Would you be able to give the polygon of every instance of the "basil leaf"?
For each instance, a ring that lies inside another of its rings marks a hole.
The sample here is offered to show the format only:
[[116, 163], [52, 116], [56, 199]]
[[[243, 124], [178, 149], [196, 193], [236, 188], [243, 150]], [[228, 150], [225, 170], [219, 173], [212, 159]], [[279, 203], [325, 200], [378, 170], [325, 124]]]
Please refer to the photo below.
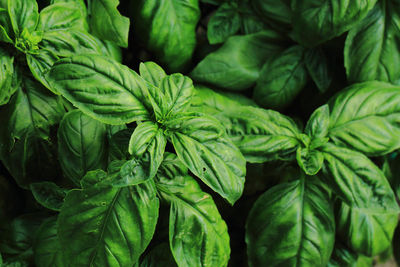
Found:
[[49, 85], [45, 77], [45, 73], [50, 70], [51, 66], [59, 59], [54, 53], [44, 48], [37, 50], [37, 53], [33, 54], [27, 54], [26, 57], [29, 68], [33, 76], [47, 88], [51, 90], [54, 93], [56, 93]]
[[229, 37], [233, 35], [239, 31], [241, 24], [241, 19], [237, 3], [233, 2], [228, 2], [222, 4], [213, 15], [210, 19], [207, 26], [207, 36], [210, 44], [215, 44], [222, 43]]
[[336, 216], [337, 220], [337, 232], [341, 239], [346, 242], [351, 249], [356, 252], [368, 256], [375, 256], [383, 252], [391, 246], [393, 235], [398, 222], [398, 213], [377, 214], [372, 211], [361, 211], [356, 208], [352, 208], [342, 202], [340, 202], [338, 211]]
[[89, 28], [85, 18], [82, 14], [79, 4], [72, 2], [66, 3], [60, 2], [48, 6], [41, 10], [38, 24], [37, 29], [41, 31], [47, 32], [51, 31], [68, 30], [73, 28], [80, 30], [88, 30]]
[[[119, 5], [119, 0], [90, 0], [90, 5], [89, 3], [90, 11], [89, 9], [90, 15], [89, 19], [92, 33], [102, 40], [108, 40], [113, 42], [122, 47], [128, 47], [128, 38], [130, 22], [128, 18], [121, 15], [116, 7]], [[97, 14], [103, 14], [102, 16], [98, 16]]]
[[297, 150], [296, 157], [298, 163], [302, 170], [308, 175], [316, 175], [322, 167], [323, 166], [324, 156], [320, 151], [308, 148], [299, 147]]
[[348, 88], [329, 101], [330, 111], [330, 122], [329, 137], [335, 144], [351, 148], [361, 152], [369, 156], [378, 156], [386, 154], [400, 148], [400, 140], [398, 137], [400, 134], [399, 122], [400, 100], [400, 93], [399, 88], [390, 84], [379, 82], [365, 82], [367, 83], [356, 84]]
[[249, 106], [258, 107], [256, 103], [251, 99], [241, 94], [233, 92], [222, 91], [211, 89], [205, 86], [201, 85], [195, 85], [195, 92], [192, 99], [191, 104], [191, 109], [202, 111], [206, 111], [208, 108], [213, 109], [217, 112], [222, 112], [227, 109], [231, 109], [237, 105], [244, 105]]
[[304, 63], [304, 49], [300, 46], [294, 46], [267, 60], [260, 72], [260, 76], [254, 89], [253, 99], [262, 107], [276, 109], [282, 109], [289, 105], [304, 87], [306, 85], [308, 78], [307, 70]]
[[59, 57], [71, 57], [77, 54], [95, 54], [99, 55], [103, 54], [102, 48], [103, 44], [96, 38], [85, 31], [79, 30], [73, 28], [71, 29], [57, 30], [45, 32], [43, 35], [43, 38], [40, 44], [41, 47], [49, 50]]
[[121, 48], [114, 43], [110, 41], [104, 40], [106, 41], [99, 40], [101, 43], [102, 55], [107, 56], [108, 56], [116, 61], [120, 63], [122, 63], [122, 52]]
[[89, 171], [99, 169], [105, 169], [107, 165], [107, 160], [108, 152], [106, 148], [107, 141], [106, 136], [106, 125], [84, 114], [78, 110], [73, 110], [65, 115], [60, 124], [58, 131], [58, 151], [59, 161], [65, 176], [78, 185], [83, 176]]
[[12, 96], [18, 88], [14, 83], [13, 85], [14, 67], [14, 57], [11, 55], [5, 50], [1, 48], [0, 49], [0, 69], [2, 70], [0, 73], [0, 106], [7, 104]]
[[145, 82], [139, 75], [123, 65], [99, 56], [85, 56], [76, 56], [56, 62], [47, 76], [47, 80], [52, 88], [59, 92], [83, 112], [105, 123], [114, 124], [124, 124], [139, 120], [144, 120], [148, 119], [150, 115], [148, 110], [144, 104], [147, 94], [147, 86]]
[[34, 257], [36, 265], [42, 267], [64, 267], [68, 266], [63, 259], [63, 255], [58, 236], [57, 235], [57, 223], [56, 217], [52, 217], [44, 222], [40, 227], [37, 232], [34, 244]]
[[321, 48], [317, 47], [318, 48], [309, 49], [306, 51], [304, 59], [306, 67], [310, 76], [314, 82], [321, 93], [326, 92], [329, 88], [331, 84], [333, 79], [329, 61], [324, 52]]
[[290, 5], [291, 1], [289, 0], [278, 1], [270, 0], [255, 0], [251, 2], [255, 11], [260, 15], [260, 17], [268, 22], [270, 21], [274, 21], [287, 27], [291, 24], [292, 18], [292, 14]]
[[306, 46], [310, 47], [315, 46], [325, 41], [340, 35], [351, 28], [367, 16], [368, 12], [373, 8], [377, 0], [353, 0], [355, 1], [339, 0], [330, 1], [322, 0], [316, 0], [312, 1], [306, 0], [294, 0], [292, 2], [294, 35], [297, 41]]
[[29, 32], [34, 32], [36, 28], [39, 19], [38, 6], [36, 0], [11, 0], [13, 1], [8, 0], [8, 9], [10, 20], [15, 34], [18, 38], [25, 29]]
[[107, 185], [102, 186], [101, 184], [79, 190], [73, 190], [68, 193], [58, 219], [58, 233], [62, 249], [71, 266], [132, 266], [138, 259], [148, 245], [154, 233], [158, 215], [159, 202], [156, 193], [155, 183], [151, 180], [146, 183], [136, 186], [117, 189]]
[[174, 179], [174, 177], [181, 176], [188, 176], [189, 172], [188, 173], [188, 169], [177, 156], [178, 155], [169, 152], [165, 152], [165, 154], [164, 159], [158, 170], [156, 178], [161, 179]]
[[166, 104], [165, 102], [163, 113], [163, 117], [166, 118], [174, 117], [187, 110], [188, 106], [190, 105], [190, 101], [194, 92], [193, 84], [191, 79], [181, 74], [173, 74], [163, 78], [160, 85], [160, 89], [164, 93]]
[[266, 59], [283, 50], [281, 46], [285, 39], [276, 32], [269, 30], [243, 36], [232, 36], [217, 50], [206, 56], [193, 70], [190, 75], [195, 81], [210, 84], [222, 88], [230, 90], [243, 90], [253, 86], [259, 77], [260, 71]]
[[229, 237], [226, 224], [221, 217], [215, 204], [212, 198], [209, 194], [203, 192], [194, 179], [186, 175], [184, 176], [160, 177], [157, 181], [157, 187], [162, 197], [170, 203], [169, 238], [171, 250], [176, 261], [179, 266], [226, 266], [228, 262], [230, 254]]
[[17, 76], [16, 82], [15, 86], [18, 88], [16, 94], [14, 94], [9, 103], [0, 112], [0, 119], [2, 122], [4, 127], [0, 127], [0, 135], [1, 141], [0, 150], [10, 151], [15, 139], [21, 139], [23, 135], [29, 132], [33, 132], [39, 137], [48, 138], [49, 136], [50, 127], [58, 123], [61, 119], [65, 112], [59, 98], [52, 95], [38, 83], [33, 80], [29, 77], [23, 76]]
[[180, 160], [198, 177], [206, 184], [232, 204], [241, 196], [243, 190], [245, 171], [245, 160], [239, 150], [231, 142], [228, 138], [219, 122], [211, 117], [206, 116], [189, 115], [185, 117], [179, 117], [174, 120], [169, 122], [166, 126], [171, 132], [171, 141]]
[[335, 226], [333, 208], [330, 202], [329, 195], [321, 186], [314, 181], [312, 177], [308, 177], [293, 182], [281, 184], [273, 187], [259, 197], [251, 210], [246, 223], [246, 236], [247, 250], [250, 266], [297, 266], [306, 265], [325, 266], [328, 262], [334, 245], [335, 237]]
[[344, 55], [346, 70], [348, 78], [351, 82], [359, 82], [377, 80], [399, 84], [400, 80], [400, 69], [396, 63], [400, 58], [400, 54], [397, 47], [400, 40], [400, 34], [398, 26], [400, 23], [400, 9], [397, 1], [380, 1], [363, 21], [351, 29], [346, 39], [346, 43], [344, 51]]
[[291, 119], [272, 110], [266, 110], [249, 107], [237, 108], [235, 113], [230, 114], [229, 118], [232, 123], [227, 129], [228, 135], [236, 146], [237, 146], [249, 162], [258, 163], [279, 159], [284, 160], [292, 159], [293, 153], [299, 144], [297, 136], [300, 132], [297, 126]]
[[322, 148], [325, 160], [323, 171], [329, 179], [327, 179], [327, 182], [335, 193], [347, 204], [351, 207], [367, 213], [385, 214], [386, 213], [398, 213], [399, 209], [393, 192], [383, 173], [374, 163], [361, 153], [345, 148], [340, 147], [330, 144], [325, 144]]
[[68, 191], [68, 190], [61, 188], [54, 183], [50, 182], [39, 182], [30, 184], [30, 188], [34, 197], [38, 203], [44, 207], [54, 211], [60, 211], [61, 208], [64, 202], [64, 199]]
[[233, 95], [225, 96], [208, 89], [197, 89], [192, 105], [191, 110], [205, 113], [214, 117], [222, 123], [230, 139], [240, 150], [248, 162], [259, 163], [275, 160], [292, 160], [294, 152], [299, 144], [297, 136], [301, 133], [294, 121], [287, 117], [275, 111], [248, 106], [249, 105], [256, 105], [246, 98], [236, 98], [232, 100]]
[[157, 125], [152, 122], [143, 122], [138, 125], [132, 135], [129, 144], [129, 153], [138, 159], [143, 159], [148, 166], [148, 179], [152, 178], [156, 175], [158, 168], [163, 160], [163, 156], [165, 149], [167, 141], [162, 130]]
[[[82, 188], [89, 188], [101, 183], [102, 182], [108, 179], [109, 177], [108, 173], [102, 170], [98, 169], [99, 170], [95, 170], [87, 172], [84, 177], [80, 180], [80, 184]], [[112, 165], [113, 162], [111, 162], [108, 167], [109, 169], [111, 164]], [[117, 164], [120, 166], [121, 166], [121, 164]], [[121, 161], [124, 162], [126, 161]]]
[[[53, 159], [57, 156], [53, 153], [52, 143], [48, 141], [50, 133], [50, 127], [58, 123], [61, 119], [65, 111], [59, 98], [52, 95], [38, 83], [25, 76], [18, 76], [18, 90], [9, 103], [0, 112], [0, 119], [5, 127], [0, 127], [0, 156], [7, 167], [14, 175], [22, 179], [22, 177], [32, 179], [33, 174], [37, 175], [36, 180], [40, 177], [56, 175], [51, 169], [58, 162]], [[38, 171], [31, 173], [26, 173], [26, 168], [32, 168]], [[18, 145], [14, 150], [14, 144], [19, 138]]]
[[327, 136], [330, 124], [330, 120], [329, 105], [325, 104], [314, 111], [310, 117], [310, 118], [307, 123], [305, 129], [305, 133], [310, 136], [316, 138], [322, 138]]
[[156, 87], [160, 87], [162, 81], [167, 75], [163, 69], [160, 66], [153, 62], [143, 62], [145, 63], [140, 63], [139, 70], [140, 76], [145, 80]]
[[361, 254], [358, 254], [352, 251], [339, 243], [335, 245], [335, 249], [333, 251], [332, 256], [327, 266], [330, 267], [356, 267], [373, 266], [373, 259], [365, 256]]
[[3, 0], [0, 4], [0, 40], [4, 42], [6, 42], [12, 44], [14, 43], [13, 39], [15, 39], [15, 37], [8, 10], [8, 5], [7, 0]]
[[[132, 2], [132, 18], [135, 25], [136, 36], [143, 41], [146, 47], [155, 54], [159, 61], [164, 65], [172, 72], [184, 69], [190, 61], [196, 45], [196, 26], [200, 18], [200, 12], [198, 0], [166, 0], [161, 2], [157, 0], [141, 0]], [[164, 27], [161, 25], [174, 25], [174, 27]]]
[[108, 171], [112, 174], [117, 174], [112, 178], [111, 183], [113, 187], [124, 187], [141, 184], [154, 177], [150, 177], [149, 172], [149, 167], [145, 168], [143, 163], [137, 159], [133, 159], [125, 162], [121, 161], [111, 162], [108, 167]]

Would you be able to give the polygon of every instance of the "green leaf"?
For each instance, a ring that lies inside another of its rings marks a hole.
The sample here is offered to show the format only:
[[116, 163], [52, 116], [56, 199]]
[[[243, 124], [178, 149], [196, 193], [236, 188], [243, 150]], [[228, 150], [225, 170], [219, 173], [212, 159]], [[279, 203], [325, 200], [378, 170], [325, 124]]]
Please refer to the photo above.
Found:
[[58, 131], [58, 153], [59, 159], [64, 175], [77, 185], [81, 179], [88, 171], [98, 169], [105, 169], [107, 165], [107, 160], [108, 152], [107, 150], [106, 125], [84, 114], [78, 110], [73, 110], [66, 114], [60, 123]]
[[161, 179], [165, 179], [167, 178], [172, 180], [175, 177], [182, 176], [186, 176], [189, 174], [188, 169], [177, 156], [178, 155], [169, 152], [165, 152], [165, 154], [164, 159], [158, 170], [156, 178]]
[[122, 62], [122, 53], [121, 48], [114, 43], [110, 41], [105, 40], [105, 41], [100, 40], [102, 44], [102, 48], [101, 46], [102, 51], [102, 55], [108, 56], [116, 61], [120, 63]]
[[233, 92], [223, 91], [212, 89], [203, 85], [196, 84], [195, 87], [195, 92], [192, 99], [191, 104], [191, 108], [199, 109], [199, 111], [207, 110], [209, 108], [214, 109], [218, 112], [221, 112], [234, 106], [238, 105], [244, 105], [249, 106], [258, 107], [256, 103], [253, 100], [242, 94]]
[[[141, 0], [132, 2], [132, 19], [135, 26], [136, 36], [144, 42], [145, 47], [155, 54], [158, 60], [172, 72], [179, 71], [185, 68], [190, 61], [196, 45], [196, 27], [200, 17], [200, 12], [198, 0], [167, 0], [163, 1], [153, 0]], [[165, 25], [174, 25], [171, 27], [165, 27]]]
[[142, 159], [144, 163], [149, 165], [147, 172], [148, 179], [152, 178], [156, 175], [158, 168], [163, 160], [163, 156], [165, 149], [167, 141], [162, 129], [152, 122], [143, 122], [138, 125], [133, 133], [129, 142], [129, 153], [137, 159]]
[[311, 47], [340, 35], [351, 28], [367, 16], [368, 12], [373, 8], [377, 0], [356, 0], [352, 1], [344, 0], [295, 0], [292, 1], [293, 19], [294, 34], [297, 41], [306, 46]]
[[254, 11], [258, 13], [262, 19], [268, 22], [273, 21], [283, 25], [288, 28], [291, 23], [292, 19], [291, 2], [290, 0], [274, 1], [276, 0], [254, 0], [250, 3], [253, 5]]
[[39, 182], [30, 184], [30, 188], [34, 197], [38, 203], [44, 207], [54, 211], [60, 211], [61, 208], [64, 202], [64, 199], [68, 191], [69, 190], [61, 188], [53, 182]]
[[59, 57], [70, 57], [74, 56], [78, 54], [92, 54], [101, 55], [105, 54], [103, 50], [104, 44], [98, 39], [88, 33], [89, 32], [72, 28], [71, 29], [67, 29], [48, 31], [43, 34], [43, 38], [40, 44], [40, 48], [44, 48], [49, 50]]
[[25, 29], [29, 32], [34, 32], [38, 23], [39, 15], [38, 10], [38, 6], [36, 0], [8, 0], [8, 9], [10, 20], [15, 34], [18, 38]]
[[329, 137], [335, 144], [351, 148], [361, 152], [369, 156], [380, 156], [391, 152], [400, 148], [400, 129], [399, 125], [400, 119], [399, 115], [400, 109], [400, 88], [387, 83], [379, 82], [368, 82], [353, 85], [341, 92], [335, 97], [329, 101], [330, 111], [330, 122]]
[[[92, 33], [102, 40], [108, 40], [113, 42], [122, 47], [128, 48], [128, 38], [130, 22], [128, 18], [121, 15], [117, 8], [119, 4], [120, 0], [90, 0], [89, 10], [90, 14], [89, 19]], [[100, 16], [97, 14], [103, 14]]]
[[305, 133], [311, 137], [316, 138], [322, 138], [327, 136], [330, 124], [330, 120], [329, 107], [327, 104], [325, 104], [314, 111], [310, 117], [310, 118], [307, 123], [305, 129]]
[[253, 86], [259, 77], [261, 69], [266, 59], [283, 50], [282, 45], [285, 39], [276, 32], [269, 30], [243, 36], [232, 36], [217, 50], [206, 56], [194, 69], [190, 75], [195, 81], [210, 84], [222, 88], [230, 90], [243, 90]]
[[15, 39], [15, 37], [13, 29], [8, 11], [8, 0], [2, 0], [0, 4], [0, 39], [2, 42], [6, 42], [12, 44], [14, 43], [13, 39]]
[[114, 124], [124, 124], [139, 120], [145, 120], [149, 119], [150, 114], [144, 103], [148, 93], [146, 82], [136, 73], [127, 67], [116, 62], [103, 57], [91, 55], [87, 56], [76, 56], [56, 62], [47, 76], [47, 79], [51, 87], [61, 94], [83, 112], [105, 123]]
[[296, 156], [297, 161], [302, 170], [308, 175], [315, 175], [319, 172], [323, 165], [324, 157], [323, 153], [317, 150], [311, 149], [308, 147], [298, 147], [297, 151]]
[[243, 191], [246, 161], [237, 147], [232, 144], [220, 123], [212, 117], [206, 116], [187, 115], [186, 117], [177, 118], [173, 121], [170, 121], [167, 127], [171, 132], [171, 141], [180, 160], [198, 177], [206, 184], [232, 204], [239, 199]]
[[44, 48], [37, 50], [37, 53], [33, 54], [27, 54], [26, 57], [29, 68], [32, 74], [35, 78], [38, 81], [42, 83], [45, 87], [49, 89], [54, 93], [56, 93], [49, 85], [45, 77], [45, 73], [50, 70], [51, 66], [59, 59], [54, 53]]
[[156, 267], [160, 266], [173, 267], [177, 267], [176, 263], [171, 253], [168, 243], [164, 242], [151, 249], [150, 251], [143, 259], [140, 263], [139, 267]]
[[68, 193], [58, 219], [58, 233], [62, 249], [71, 266], [132, 266], [143, 252], [151, 240], [154, 233], [158, 215], [159, 202], [156, 193], [155, 183], [151, 180], [135, 187], [115, 188], [100, 184], [80, 190], [73, 190]]
[[324, 52], [321, 48], [317, 47], [318, 48], [309, 49], [306, 51], [304, 59], [306, 67], [310, 76], [314, 82], [321, 93], [326, 92], [329, 88], [333, 80], [332, 73], [330, 66], [330, 63], [327, 58]]
[[299, 144], [297, 136], [300, 132], [296, 124], [289, 118], [275, 111], [249, 107], [241, 107], [236, 109], [234, 113], [229, 114], [230, 125], [225, 123], [224, 126], [227, 127], [228, 135], [236, 146], [237, 146], [249, 162], [258, 163], [274, 160], [288, 160], [293, 158], [293, 153]]
[[167, 75], [163, 69], [158, 65], [156, 63], [152, 62], [148, 62], [140, 63], [139, 70], [140, 76], [145, 80], [156, 87], [160, 87], [163, 80]]
[[[98, 169], [99, 170], [95, 170], [87, 172], [85, 176], [80, 180], [80, 184], [82, 188], [87, 189], [85, 188], [90, 188], [101, 182], [102, 182], [108, 179], [109, 177], [108, 173], [102, 170]], [[113, 161], [109, 166], [112, 165]], [[121, 161], [124, 162], [126, 161]]]
[[52, 96], [46, 89], [41, 87], [38, 83], [33, 81], [28, 77], [22, 76], [19, 81], [21, 86], [8, 104], [0, 112], [0, 117], [3, 127], [0, 127], [0, 157], [6, 167], [16, 180], [20, 186], [27, 188], [30, 182], [37, 180], [41, 180], [54, 179], [58, 175], [56, 155], [54, 144], [49, 140], [50, 128], [60, 121], [65, 111], [59, 98]]
[[[133, 159], [126, 162], [121, 161], [117, 162], [113, 162], [109, 165], [108, 170], [110, 173], [114, 173], [119, 170], [116, 176], [112, 179], [111, 183], [113, 187], [124, 187], [141, 184], [154, 177], [150, 177], [148, 169], [145, 168], [143, 163], [137, 159]], [[120, 166], [118, 165], [123, 164]]]
[[50, 128], [53, 125], [57, 124], [61, 119], [64, 114], [64, 110], [60, 101], [60, 99], [51, 94], [38, 83], [33, 80], [29, 77], [23, 76], [18, 76], [15, 82], [18, 89], [7, 106], [0, 112], [0, 116], [3, 126], [0, 132], [3, 130], [8, 141], [3, 140], [0, 143], [10, 149], [8, 145], [13, 143], [14, 138], [21, 138], [23, 134], [29, 131], [35, 131], [39, 136], [48, 137]]
[[219, 120], [224, 127], [230, 139], [240, 150], [248, 162], [259, 163], [275, 160], [292, 160], [295, 151], [299, 143], [297, 136], [301, 133], [294, 121], [278, 112], [249, 106], [250, 104], [255, 105], [247, 99], [240, 98], [241, 103], [220, 94], [208, 89], [196, 90], [196, 95], [193, 100], [191, 110], [208, 114]]
[[194, 179], [187, 175], [179, 176], [176, 175], [171, 177], [159, 176], [157, 182], [157, 187], [162, 197], [170, 203], [169, 238], [171, 250], [176, 262], [180, 266], [188, 266], [192, 267], [201, 266], [226, 266], [228, 262], [230, 254], [229, 237], [226, 224], [221, 217], [215, 204], [212, 198], [209, 194], [203, 192]]
[[352, 82], [360, 82], [376, 80], [400, 84], [400, 67], [396, 64], [400, 59], [400, 53], [398, 49], [398, 43], [400, 40], [400, 33], [399, 29], [400, 21], [400, 9], [397, 1], [392, 1], [384, 0], [379, 2], [364, 20], [355, 27], [351, 29], [347, 37], [344, 52], [345, 65], [348, 79]]
[[63, 258], [63, 253], [57, 234], [57, 217], [52, 217], [44, 222], [40, 227], [37, 232], [34, 244], [34, 254], [35, 264], [39, 267], [64, 267], [68, 266]]
[[325, 162], [323, 170], [327, 177], [327, 182], [335, 193], [347, 204], [351, 207], [367, 213], [385, 214], [389, 212], [392, 213], [398, 213], [400, 209], [397, 204], [394, 194], [382, 171], [369, 159], [361, 153], [345, 148], [340, 147], [330, 144], [325, 144], [322, 148], [325, 160]]
[[352, 251], [339, 243], [334, 245], [336, 246], [335, 247], [333, 251], [332, 256], [327, 266], [330, 267], [365, 267], [369, 266], [372, 267], [373, 265], [373, 259], [365, 256], [361, 254], [358, 254]]
[[207, 36], [210, 44], [214, 44], [223, 43], [229, 37], [233, 35], [239, 31], [241, 24], [241, 19], [237, 3], [233, 2], [228, 2], [222, 4], [213, 15], [210, 19], [207, 26]]
[[289, 105], [304, 87], [306, 85], [308, 78], [307, 70], [304, 61], [304, 49], [300, 46], [294, 46], [268, 59], [260, 71], [260, 76], [254, 89], [253, 98], [261, 107], [276, 109], [282, 109]]
[[235, 94], [224, 95], [205, 88], [195, 90], [197, 91], [190, 110], [207, 114], [212, 116], [219, 120], [224, 127], [230, 139], [240, 150], [248, 162], [259, 163], [274, 160], [292, 160], [294, 157], [294, 153], [299, 143], [297, 136], [300, 132], [297, 125], [290, 118], [272, 110], [266, 110], [249, 106], [250, 105], [256, 106], [251, 100]]
[[368, 256], [375, 256], [383, 252], [391, 246], [393, 235], [398, 222], [398, 212], [382, 214], [367, 210], [360, 211], [356, 208], [352, 208], [340, 201], [338, 211], [336, 217], [337, 232], [341, 239], [346, 242], [349, 247], [356, 252]]
[[81, 30], [89, 30], [88, 25], [84, 16], [82, 16], [82, 13], [78, 4], [71, 3], [65, 3], [62, 2], [50, 5], [41, 10], [39, 18], [39, 22], [37, 28], [42, 31], [46, 32], [51, 31], [68, 30], [74, 28]]
[[0, 106], [7, 104], [12, 96], [18, 88], [13, 82], [14, 78], [15, 80], [14, 73], [14, 57], [5, 50], [2, 48], [0, 48], [0, 69], [2, 70], [0, 73]]
[[173, 74], [163, 78], [160, 85], [160, 90], [164, 93], [166, 104], [165, 102], [163, 113], [163, 117], [166, 118], [174, 117], [187, 110], [190, 104], [191, 99], [194, 91], [193, 83], [191, 79], [181, 74]]
[[247, 250], [250, 266], [325, 266], [328, 262], [334, 245], [335, 237], [335, 224], [332, 204], [330, 202], [329, 194], [311, 177], [306, 177], [296, 181], [288, 183], [284, 183], [273, 187], [258, 198], [250, 212], [246, 224], [246, 236]]

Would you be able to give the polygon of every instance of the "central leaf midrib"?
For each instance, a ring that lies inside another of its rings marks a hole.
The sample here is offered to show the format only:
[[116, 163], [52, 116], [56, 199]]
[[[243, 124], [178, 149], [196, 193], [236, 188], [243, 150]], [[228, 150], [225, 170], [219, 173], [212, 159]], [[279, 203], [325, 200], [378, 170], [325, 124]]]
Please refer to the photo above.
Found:
[[90, 261], [89, 266], [92, 267], [94, 263], [96, 257], [99, 250], [99, 248], [101, 241], [103, 238], [106, 226], [107, 223], [111, 213], [115, 205], [115, 203], [122, 189], [121, 187], [120, 189], [118, 189], [114, 196], [112, 201], [109, 206], [109, 207], [106, 212], [103, 222], [101, 226], [101, 230], [98, 238], [94, 247], [95, 248], [94, 251], [93, 255], [90, 257]]

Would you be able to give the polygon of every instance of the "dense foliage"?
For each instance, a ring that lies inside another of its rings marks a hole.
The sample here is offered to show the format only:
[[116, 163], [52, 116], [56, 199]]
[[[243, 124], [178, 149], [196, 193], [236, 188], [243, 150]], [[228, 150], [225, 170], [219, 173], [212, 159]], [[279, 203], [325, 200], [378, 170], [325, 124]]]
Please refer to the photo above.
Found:
[[263, 266], [369, 266], [393, 258], [400, 260], [399, 198], [400, 194], [400, 23], [400, 2], [396, 0], [230, 0], [86, 0], [0, 0], [0, 267], [74, 267], [95, 266], [127, 267], [174, 266], [184, 267]]

